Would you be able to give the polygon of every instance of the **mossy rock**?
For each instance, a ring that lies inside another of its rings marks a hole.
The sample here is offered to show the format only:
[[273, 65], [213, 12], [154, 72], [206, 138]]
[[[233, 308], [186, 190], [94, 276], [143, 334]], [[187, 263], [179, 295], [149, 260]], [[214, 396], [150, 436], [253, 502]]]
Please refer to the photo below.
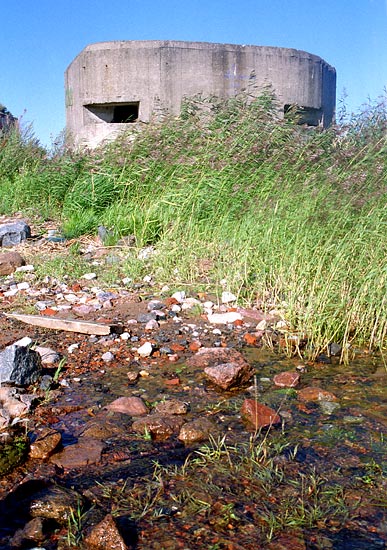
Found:
[[1, 477], [9, 473], [18, 466], [22, 464], [26, 460], [28, 453], [29, 445], [27, 437], [23, 436], [16, 436], [10, 443], [0, 444], [0, 477]]

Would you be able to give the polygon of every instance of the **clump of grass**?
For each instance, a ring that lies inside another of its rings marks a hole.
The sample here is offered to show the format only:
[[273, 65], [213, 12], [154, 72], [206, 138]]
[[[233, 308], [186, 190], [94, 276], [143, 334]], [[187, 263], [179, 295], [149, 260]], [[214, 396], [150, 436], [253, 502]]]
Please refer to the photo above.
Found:
[[[387, 318], [384, 314], [387, 277], [385, 268], [386, 242], [384, 238], [386, 222], [386, 136], [387, 118], [385, 98], [337, 126], [327, 130], [300, 128], [292, 118], [279, 119], [273, 92], [269, 88], [254, 100], [247, 93], [228, 100], [198, 97], [186, 101], [181, 116], [145, 128], [134, 140], [124, 135], [113, 143], [94, 152], [76, 155], [67, 151], [44, 157], [35, 151], [31, 156], [28, 139], [17, 143], [17, 158], [25, 158], [11, 173], [0, 157], [0, 178], [4, 209], [40, 208], [43, 203], [61, 219], [66, 236], [72, 237], [95, 232], [99, 224], [111, 228], [115, 239], [134, 234], [137, 249], [151, 244], [158, 252], [146, 260], [146, 269], [155, 279], [172, 285], [185, 284], [217, 291], [223, 278], [242, 303], [280, 310], [293, 332], [305, 334], [308, 339], [307, 353], [314, 357], [333, 342], [341, 343], [345, 354], [351, 345], [367, 346], [371, 349], [382, 349], [386, 344]], [[138, 264], [134, 272], [142, 273]]]

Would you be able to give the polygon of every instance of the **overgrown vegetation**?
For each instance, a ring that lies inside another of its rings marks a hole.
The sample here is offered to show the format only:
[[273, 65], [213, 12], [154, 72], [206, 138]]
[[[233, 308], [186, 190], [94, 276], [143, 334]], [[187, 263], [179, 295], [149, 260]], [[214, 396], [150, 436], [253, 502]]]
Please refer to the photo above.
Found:
[[[128, 253], [127, 268], [134, 277], [142, 275], [145, 269], [156, 281], [190, 285], [216, 290], [222, 280], [243, 302], [282, 311], [291, 331], [308, 336], [308, 353], [314, 355], [333, 342], [366, 346], [380, 349], [386, 342], [387, 321], [385, 313], [387, 280], [386, 255], [387, 192], [386, 179], [386, 101], [371, 105], [348, 121], [328, 130], [300, 128], [292, 119], [278, 120], [274, 99], [269, 89], [252, 103], [246, 95], [225, 101], [214, 98], [195, 98], [186, 102], [180, 117], [147, 127], [134, 140], [125, 135], [114, 143], [94, 152], [74, 153], [60, 147], [49, 156], [38, 147], [33, 137], [15, 132], [0, 141], [0, 201], [2, 213], [37, 211], [44, 217], [58, 217], [68, 238], [95, 232], [99, 224], [111, 228], [115, 239], [128, 235], [135, 235], [135, 247]], [[137, 249], [151, 244], [157, 251], [144, 263], [137, 260]]]

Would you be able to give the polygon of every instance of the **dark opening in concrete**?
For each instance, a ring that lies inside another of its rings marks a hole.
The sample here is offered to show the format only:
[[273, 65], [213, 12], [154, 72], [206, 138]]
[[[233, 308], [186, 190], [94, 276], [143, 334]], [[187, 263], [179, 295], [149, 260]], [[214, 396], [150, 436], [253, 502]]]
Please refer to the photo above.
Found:
[[139, 116], [139, 110], [140, 102], [119, 103], [91, 104], [85, 106], [86, 109], [101, 120], [108, 123], [133, 123], [137, 121]]
[[322, 113], [321, 109], [312, 108], [308, 107], [301, 107], [297, 105], [291, 104], [284, 104], [284, 116], [288, 118], [292, 118], [300, 125], [305, 124], [309, 126], [317, 126], [321, 123], [322, 117]]

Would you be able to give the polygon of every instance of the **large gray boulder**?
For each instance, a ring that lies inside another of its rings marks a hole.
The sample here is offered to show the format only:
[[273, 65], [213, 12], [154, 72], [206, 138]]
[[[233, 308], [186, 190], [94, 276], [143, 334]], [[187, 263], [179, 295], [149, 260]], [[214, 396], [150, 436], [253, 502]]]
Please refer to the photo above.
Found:
[[18, 386], [27, 386], [37, 381], [41, 374], [42, 368], [40, 355], [36, 352], [27, 347], [13, 344], [5, 348], [0, 354], [0, 384], [5, 383], [12, 383]]
[[2, 224], [0, 224], [0, 246], [5, 247], [14, 246], [20, 243], [26, 239], [31, 237], [31, 231], [30, 227], [26, 222], [22, 221], [13, 222]]

